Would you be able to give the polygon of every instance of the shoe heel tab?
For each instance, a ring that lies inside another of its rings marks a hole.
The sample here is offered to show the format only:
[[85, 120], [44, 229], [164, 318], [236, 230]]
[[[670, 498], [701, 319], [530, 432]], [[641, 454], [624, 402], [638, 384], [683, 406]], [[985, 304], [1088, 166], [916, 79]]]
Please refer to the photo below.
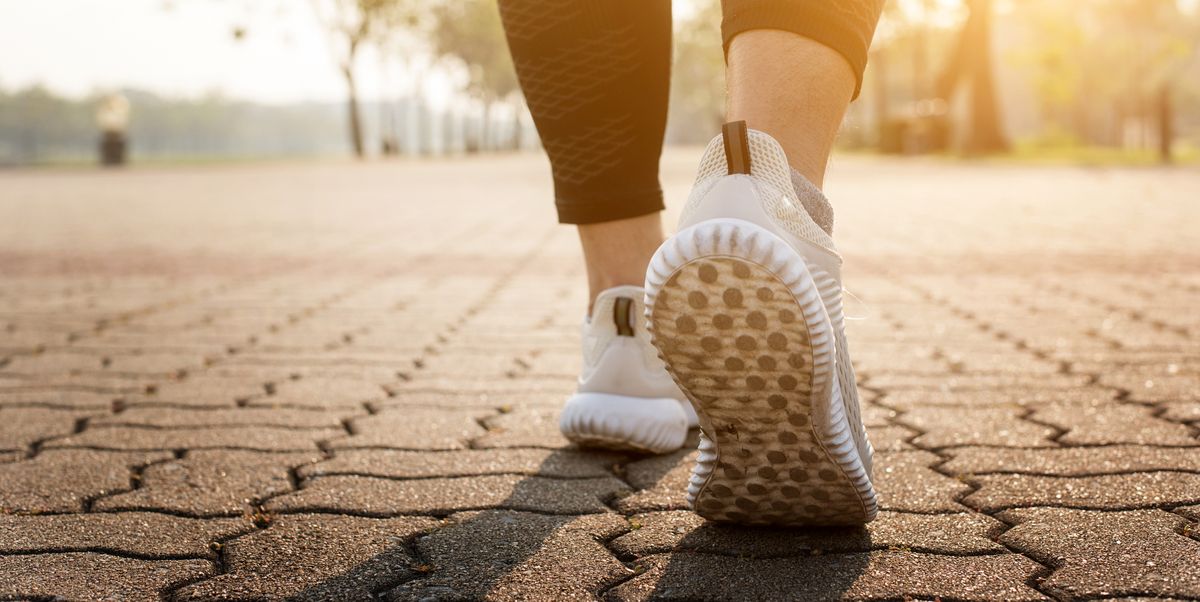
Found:
[[727, 166], [727, 173], [731, 175], [736, 174], [751, 174], [751, 157], [748, 128], [745, 121], [726, 122], [722, 127], [722, 136]]
[[635, 322], [635, 318], [633, 312], [634, 300], [628, 297], [621, 296], [616, 298], [613, 307], [613, 319], [616, 330], [618, 336], [630, 337], [635, 336], [634, 328]]

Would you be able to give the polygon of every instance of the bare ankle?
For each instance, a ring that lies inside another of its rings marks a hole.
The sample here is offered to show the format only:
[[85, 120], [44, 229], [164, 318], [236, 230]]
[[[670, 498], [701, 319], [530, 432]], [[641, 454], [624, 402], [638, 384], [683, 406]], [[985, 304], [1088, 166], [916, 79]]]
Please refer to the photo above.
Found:
[[582, 225], [578, 227], [581, 244], [587, 270], [589, 289], [589, 314], [592, 302], [599, 293], [615, 286], [628, 285], [643, 286], [645, 272], [651, 256], [663, 240], [661, 213], [656, 213], [622, 220]]

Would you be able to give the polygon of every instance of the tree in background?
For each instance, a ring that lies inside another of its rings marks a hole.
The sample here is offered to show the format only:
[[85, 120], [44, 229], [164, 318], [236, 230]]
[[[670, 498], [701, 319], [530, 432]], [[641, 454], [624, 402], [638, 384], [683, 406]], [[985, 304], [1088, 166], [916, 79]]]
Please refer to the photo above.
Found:
[[1200, 11], [1194, 10], [1190, 16], [1183, 11], [1178, 0], [1109, 0], [1095, 3], [1103, 6], [1105, 39], [1096, 39], [1096, 43], [1104, 45], [1110, 54], [1105, 63], [1111, 66], [1123, 62], [1126, 66], [1117, 82], [1123, 92], [1114, 101], [1123, 123], [1129, 115], [1134, 117], [1134, 134], [1137, 146], [1150, 147], [1154, 142], [1162, 162], [1171, 162], [1174, 133], [1173, 128], [1172, 93], [1180, 84], [1181, 75], [1189, 64], [1195, 61], [1200, 38]]
[[847, 131], [843, 142], [861, 146], [872, 140], [877, 149], [889, 153], [916, 153], [946, 150], [949, 146], [950, 118], [947, 105], [935, 90], [934, 73], [944, 63], [959, 41], [959, 32], [967, 11], [961, 2], [933, 0], [894, 0], [885, 3], [872, 46], [861, 99], [850, 107], [851, 122], [857, 114], [861, 121], [873, 123], [873, 136], [857, 130]]
[[1173, 97], [1196, 91], [1188, 89], [1187, 69], [1195, 64], [1200, 35], [1200, 10], [1184, 11], [1177, 0], [1097, 0], [1083, 4], [1069, 0], [1026, 0], [1017, 6], [1031, 29], [1031, 43], [1014, 53], [1034, 89], [1042, 116], [1050, 125], [1050, 139], [1063, 138], [1066, 142], [1139, 148], [1155, 148], [1163, 161], [1171, 161], [1174, 132]]
[[403, 21], [401, 14], [408, 4], [395, 0], [311, 0], [315, 13], [330, 35], [331, 43], [336, 60], [347, 84], [349, 125], [352, 148], [356, 156], [360, 158], [365, 154], [356, 80], [356, 62], [359, 52], [364, 45]]
[[[379, 123], [382, 155], [392, 155], [400, 153], [398, 121], [395, 111], [396, 99], [387, 97], [394, 92], [392, 83], [398, 73], [401, 77], [410, 76], [414, 71], [414, 57], [423, 54], [429, 24], [426, 11], [418, 9], [417, 0], [393, 0], [396, 5], [382, 14], [383, 23], [376, 29], [370, 39], [378, 50], [378, 64], [382, 86], [379, 105], [380, 114]], [[407, 91], [415, 97], [419, 91], [419, 81], [414, 81]]]
[[721, 9], [719, 0], [696, 0], [693, 4], [696, 12], [674, 23], [674, 55], [669, 108], [670, 112], [668, 138], [673, 142], [705, 144], [712, 132], [718, 131], [724, 119], [725, 99], [725, 68], [720, 29]]
[[[438, 56], [451, 58], [458, 61], [466, 68], [467, 80], [466, 91], [483, 104], [483, 115], [480, 145], [485, 147], [490, 136], [489, 125], [493, 104], [510, 96], [519, 89], [518, 83], [502, 28], [496, 0], [449, 0], [439, 3], [433, 10], [431, 40], [434, 51]], [[513, 145], [518, 146], [520, 127], [515, 127]]]
[[965, 80], [968, 84], [969, 112], [964, 151], [972, 155], [1007, 151], [1009, 145], [1003, 130], [995, 86], [992, 45], [992, 0], [965, 0], [969, 13], [959, 33], [959, 41], [937, 85], [937, 96], [949, 100], [960, 82]]

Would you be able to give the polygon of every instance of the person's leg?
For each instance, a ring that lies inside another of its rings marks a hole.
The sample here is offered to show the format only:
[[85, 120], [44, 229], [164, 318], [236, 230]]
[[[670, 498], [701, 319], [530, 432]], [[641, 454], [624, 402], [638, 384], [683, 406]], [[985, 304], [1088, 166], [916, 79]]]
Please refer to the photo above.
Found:
[[651, 338], [676, 381], [692, 401], [701, 425], [700, 453], [686, 493], [691, 508], [709, 520], [773, 525], [843, 525], [867, 523], [877, 515], [878, 501], [871, 478], [873, 452], [861, 419], [855, 379], [844, 334], [840, 257], [832, 239], [832, 210], [819, 187], [836, 130], [855, 91], [881, 0], [724, 0], [730, 119], [705, 151], [692, 193], [681, 215], [680, 230], [652, 256], [645, 288]]
[[658, 168], [666, 122], [671, 50], [671, 12], [669, 0], [500, 0], [500, 10], [516, 71], [552, 168], [559, 222], [578, 225], [592, 300], [603, 290], [623, 284], [642, 286], [648, 258], [663, 240], [659, 213], [663, 208]]
[[884, 0], [864, 0], [833, 2], [826, 0], [724, 0], [723, 36], [726, 49], [729, 121], [746, 120], [748, 127], [768, 133], [781, 144], [792, 167], [816, 186], [821, 188], [828, 158], [839, 126], [849, 103], [859, 93], [870, 41]]
[[782, 145], [792, 167], [821, 188], [830, 152], [839, 127], [854, 90], [855, 78], [848, 63], [835, 51], [824, 45], [793, 33], [776, 30], [756, 30], [742, 33], [731, 42], [728, 58], [728, 121], [746, 120], [748, 127], [769, 133]]
[[650, 214], [621, 220], [579, 225], [578, 230], [587, 269], [590, 299], [594, 299], [601, 291], [622, 285], [642, 286], [650, 257], [663, 241], [661, 213], [657, 211]]
[[519, 80], [551, 164], [559, 222], [577, 225], [587, 270], [590, 291], [588, 316], [583, 322], [582, 368], [576, 391], [567, 399], [559, 420], [564, 436], [581, 445], [660, 453], [674, 451], [682, 445], [696, 416], [660, 362], [656, 363], [645, 324], [643, 283], [649, 258], [663, 240], [660, 213], [664, 206], [657, 171], [665, 130], [671, 51], [671, 14], [669, 0], [500, 0], [501, 14]]

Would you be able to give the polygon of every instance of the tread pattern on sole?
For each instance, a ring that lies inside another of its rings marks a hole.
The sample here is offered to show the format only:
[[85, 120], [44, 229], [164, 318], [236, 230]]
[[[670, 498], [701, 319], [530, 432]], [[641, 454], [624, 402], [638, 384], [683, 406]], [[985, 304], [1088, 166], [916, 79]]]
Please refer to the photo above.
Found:
[[[685, 230], [664, 244], [652, 261], [647, 280], [647, 310], [652, 338], [673, 377], [695, 405], [702, 424], [700, 455], [688, 488], [688, 501], [698, 513], [712, 520], [748, 524], [801, 525], [855, 525], [871, 520], [876, 512], [875, 495], [852, 438], [834, 374], [834, 335], [816, 286], [801, 256], [768, 231], [738, 220], [712, 220]], [[814, 404], [814, 398], [833, 401]]]

